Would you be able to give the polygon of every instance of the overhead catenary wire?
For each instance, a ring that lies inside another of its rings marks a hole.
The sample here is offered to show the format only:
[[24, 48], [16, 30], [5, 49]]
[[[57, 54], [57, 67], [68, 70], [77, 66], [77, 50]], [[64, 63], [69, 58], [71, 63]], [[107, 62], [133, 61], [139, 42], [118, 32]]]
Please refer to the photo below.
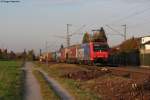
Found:
[[60, 45], [56, 45], [55, 43], [47, 42], [47, 44], [45, 43], [47, 45], [39, 49], [43, 51], [41, 52], [46, 52], [46, 48], [48, 52], [51, 48], [52, 51], [55, 51], [55, 49], [60, 47]]
[[[139, 11], [137, 11], [133, 13], [120, 19], [118, 19], [118, 20], [114, 21], [116, 23], [132, 18], [132, 17], [145, 13], [145, 12], [150, 10], [150, 7], [144, 9]], [[110, 29], [113, 30], [114, 32], [118, 33], [118, 34], [113, 34], [113, 35], [118, 35], [119, 34], [119, 35], [123, 36], [123, 34], [120, 32], [114, 29]], [[66, 37], [65, 36], [54, 36], [60, 38], [66, 39]], [[76, 32], [76, 31], [73, 33], [72, 34], [69, 34], [69, 36], [75, 35], [76, 33], [78, 34], [80, 34]], [[91, 24], [90, 27], [95, 24]], [[135, 8], [139, 6], [136, 6]], [[130, 10], [129, 8], [128, 10]], [[108, 24], [108, 25], [110, 25]], [[79, 31], [77, 30], [77, 31]], [[133, 9], [133, 8], [132, 8]], [[89, 27], [89, 26], [88, 27]], [[121, 33], [121, 34], [120, 34]], [[122, 35], [121, 35], [122, 34]]]
[[[72, 37], [72, 36], [77, 34], [81, 34], [79, 31], [83, 29], [83, 28], [87, 26], [85, 25], [84, 25], [71, 34], [68, 35], [71, 37]], [[62, 36], [54, 35], [53, 36], [58, 38], [67, 39], [66, 36]]]
[[117, 30], [113, 28], [108, 25], [106, 25], [108, 28], [117, 33], [119, 34], [114, 34], [112, 35], [117, 35], [124, 36], [122, 33]]
[[[130, 27], [134, 28], [134, 27], [140, 26], [140, 25], [143, 25], [148, 23], [150, 23], [150, 20], [147, 19], [144, 19], [144, 18], [141, 19], [140, 20], [142, 20], [142, 22], [138, 23], [137, 22], [135, 24], [132, 25], [130, 25]], [[143, 22], [143, 21], [145, 21]]]
[[72, 24], [67, 24], [67, 36], [58, 36], [54, 35], [54, 37], [61, 38], [62, 39], [66, 39], [67, 41], [67, 46], [71, 45], [70, 44], [70, 40], [72, 36], [77, 34], [81, 34], [79, 31], [83, 29], [85, 26], [86, 28], [86, 25], [82, 25], [81, 27], [71, 34], [68, 33], [70, 33], [69, 30], [69, 25], [70, 25]]
[[111, 24], [118, 23], [122, 21], [126, 20], [138, 15], [145, 13], [145, 12], [150, 10], [150, 7], [149, 7], [145, 9], [140, 11], [137, 11], [131, 14], [120, 19], [112, 22]]
[[[113, 22], [102, 24], [105, 25], [113, 25], [115, 23], [122, 22], [120, 21], [126, 20], [137, 15], [139, 15], [147, 11], [148, 10], [150, 10], [150, 6], [149, 8], [147, 8], [141, 11], [137, 11], [129, 15], [117, 20], [111, 21]], [[139, 4], [133, 7], [128, 9], [127, 7], [126, 11], [131, 11], [133, 9], [140, 8], [138, 7], [143, 7], [143, 5], [141, 4]], [[91, 24], [87, 26], [90, 27], [96, 24]], [[149, 5], [148, 4], [148, 6], [149, 6]], [[121, 13], [121, 12], [120, 11], [120, 13]]]
[[[113, 28], [108, 25], [106, 25], [108, 28], [115, 32], [116, 32], [116, 33], [114, 34], [110, 34], [113, 35], [119, 35], [123, 37], [124, 37], [124, 41], [126, 41], [127, 35], [126, 28], [127, 30], [127, 25], [125, 24], [121, 26], [125, 27], [124, 28], [124, 34], [123, 34], [117, 30]], [[118, 33], [119, 34], [116, 34], [117, 33]]]
[[80, 32], [78, 32], [87, 26], [85, 25], [84, 25], [71, 34], [68, 36], [74, 36], [72, 35], [80, 34]]
[[[125, 16], [125, 17], [115, 21], [112, 21], [114, 22], [110, 24], [113, 25], [114, 23], [118, 23], [122, 21], [126, 20], [138, 15], [145, 13], [145, 12], [150, 10], [150, 7], [147, 7], [149, 8], [145, 8], [144, 10], [137, 11], [127, 16]], [[124, 34], [123, 34], [117, 30], [112, 28], [112, 26], [111, 28], [109, 23], [109, 25], [107, 24], [106, 26], [113, 31], [119, 34], [112, 34], [115, 35], [119, 35], [124, 37], [126, 41], [126, 25], [124, 25], [125, 29], [125, 30]]]

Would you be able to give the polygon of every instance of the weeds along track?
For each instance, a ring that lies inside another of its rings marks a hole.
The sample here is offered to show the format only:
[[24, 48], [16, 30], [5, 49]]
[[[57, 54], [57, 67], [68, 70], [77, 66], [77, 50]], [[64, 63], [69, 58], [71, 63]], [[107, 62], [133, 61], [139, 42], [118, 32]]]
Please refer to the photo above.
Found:
[[[127, 67], [100, 67], [96, 66], [80, 65], [68, 64], [68, 65], [66, 64], [64, 65], [70, 66], [74, 66], [73, 70], [70, 69], [73, 67], [66, 69], [66, 70], [63, 76], [67, 78], [71, 78], [77, 80], [88, 80], [100, 77], [101, 76], [106, 75], [106, 74], [127, 78], [137, 80], [145, 79], [149, 77], [150, 75], [150, 69], [139, 68]], [[83, 68], [85, 70], [80, 70], [79, 68]], [[52, 63], [52, 65], [54, 64], [56, 63]]]
[[[104, 100], [112, 99], [115, 100], [132, 100], [136, 99], [143, 100], [150, 100], [150, 69], [137, 68], [129, 67], [105, 67], [87, 66], [81, 66], [89, 70], [88, 75], [85, 76], [94, 75], [96, 75], [91, 78], [92, 80], [87, 81], [81, 85], [82, 88], [89, 89], [89, 87], [92, 92], [92, 89], [95, 93], [102, 94]], [[80, 73], [79, 73], [76, 75], [80, 75]]]
[[52, 65], [51, 68], [56, 70], [60, 73], [60, 78], [62, 77], [66, 79], [70, 79], [74, 80], [78, 83], [77, 87], [83, 89], [83, 90], [92, 91], [92, 93], [93, 93], [103, 98], [103, 100], [146, 100], [150, 100], [150, 74], [149, 69], [136, 68], [130, 67], [101, 67], [84, 65], [66, 64], [61, 64], [63, 63], [60, 64]]
[[93, 66], [80, 65], [79, 67], [82, 68], [84, 68], [84, 70], [79, 70], [81, 69], [74, 71], [76, 70], [72, 71], [69, 71], [62, 76], [63, 77], [71, 79], [85, 81], [97, 78], [101, 76], [103, 76], [110, 73], [110, 71], [105, 68], [100, 68]]
[[99, 72], [107, 72], [108, 75], [108, 73], [115, 76], [119, 76], [132, 79], [136, 79], [135, 80], [148, 78], [150, 75], [150, 69], [143, 68], [139, 68], [135, 67], [137, 68], [131, 67], [100, 67], [94, 66], [80, 65], [80, 66], [85, 68], [90, 71]]
[[135, 80], [148, 78], [150, 75], [150, 69], [137, 68], [125, 67], [118, 67], [114, 68], [110, 67], [108, 69], [110, 70], [113, 75], [127, 77], [128, 78], [135, 79]]

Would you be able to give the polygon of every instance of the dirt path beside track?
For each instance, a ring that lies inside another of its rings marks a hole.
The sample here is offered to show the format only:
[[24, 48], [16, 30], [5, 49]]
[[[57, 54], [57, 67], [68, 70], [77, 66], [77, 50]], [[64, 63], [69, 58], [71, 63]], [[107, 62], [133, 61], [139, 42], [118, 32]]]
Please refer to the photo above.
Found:
[[74, 100], [74, 98], [69, 94], [67, 90], [66, 90], [56, 81], [51, 77], [44, 71], [40, 69], [36, 69], [43, 75], [44, 78], [52, 88], [55, 92], [61, 99], [62, 100]]
[[40, 72], [45, 80], [47, 81], [47, 85], [48, 83], [52, 88], [55, 93], [59, 96], [61, 100], [74, 100], [74, 99], [68, 92], [68, 91], [63, 88], [60, 84], [47, 74], [46, 72], [39, 68], [34, 68], [35, 65], [31, 62], [26, 62], [25, 65], [24, 69], [25, 71], [25, 89], [24, 100], [43, 100], [42, 94], [40, 88], [40, 86], [38, 82], [34, 76], [32, 72], [34, 70], [36, 70]]
[[25, 73], [25, 90], [24, 88], [25, 91], [24, 96], [24, 100], [43, 100], [42, 95], [40, 89], [40, 87], [37, 80], [36, 79], [33, 74], [32, 71], [34, 65], [30, 62], [26, 62], [24, 67]]

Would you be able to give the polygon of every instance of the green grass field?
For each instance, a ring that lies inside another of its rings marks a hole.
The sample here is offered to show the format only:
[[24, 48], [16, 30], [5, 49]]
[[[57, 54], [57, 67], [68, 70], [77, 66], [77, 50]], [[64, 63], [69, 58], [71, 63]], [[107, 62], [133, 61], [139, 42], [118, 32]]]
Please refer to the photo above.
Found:
[[43, 100], [61, 100], [61, 98], [54, 92], [52, 88], [46, 81], [40, 72], [35, 70], [34, 72], [33, 70], [33, 72], [37, 79], [40, 85], [43, 98], [45, 99]]
[[17, 61], [0, 61], [0, 100], [22, 100], [22, 78], [23, 76], [21, 68], [21, 62]]

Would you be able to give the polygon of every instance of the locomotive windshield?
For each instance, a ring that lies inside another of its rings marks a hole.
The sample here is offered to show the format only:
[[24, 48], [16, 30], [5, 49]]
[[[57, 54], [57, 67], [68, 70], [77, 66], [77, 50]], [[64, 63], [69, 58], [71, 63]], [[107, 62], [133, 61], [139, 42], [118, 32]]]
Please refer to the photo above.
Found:
[[107, 51], [109, 48], [107, 44], [94, 44], [93, 47], [94, 51]]

